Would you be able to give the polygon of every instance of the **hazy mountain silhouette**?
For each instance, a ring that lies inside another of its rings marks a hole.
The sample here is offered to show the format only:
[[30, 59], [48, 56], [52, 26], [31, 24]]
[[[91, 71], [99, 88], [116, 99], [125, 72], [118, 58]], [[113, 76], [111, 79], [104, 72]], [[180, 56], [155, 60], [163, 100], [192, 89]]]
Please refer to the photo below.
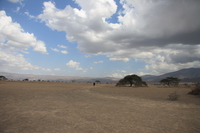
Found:
[[72, 80], [75, 80], [75, 82], [96, 82], [94, 81], [98, 80], [102, 83], [114, 83], [118, 82], [119, 79], [117, 78], [106, 77], [102, 78], [88, 77], [69, 76], [64, 76], [48, 75], [42, 75], [26, 74], [18, 74], [14, 73], [0, 72], [0, 76], [1, 75], [5, 76], [8, 80], [18, 80], [22, 81], [24, 79], [29, 79], [29, 81], [38, 81], [38, 80], [42, 81], [46, 81], [63, 82], [72, 82]]
[[[38, 81], [40, 78], [41, 82], [42, 80], [49, 81], [69, 82], [73, 81], [71, 80], [76, 80], [76, 82], [94, 82], [97, 80], [98, 80], [102, 83], [115, 83], [119, 81], [119, 78], [109, 77], [100, 78], [90, 77], [67, 76], [63, 76], [45, 75], [40, 75], [26, 74], [22, 74], [10, 73], [0, 72], [0, 76], [1, 75], [5, 76], [9, 80], [13, 79], [14, 80], [22, 80], [27, 78], [28, 79], [33, 81], [34, 80]], [[141, 76], [144, 81], [149, 82], [158, 82], [162, 79], [166, 78], [167, 77], [176, 77], [180, 79], [181, 79], [182, 82], [200, 82], [200, 68], [187, 68], [189, 69], [184, 69], [177, 71], [168, 73], [158, 76], [151, 75], [147, 75]]]
[[200, 82], [200, 68], [186, 68], [188, 69], [184, 69], [177, 71], [168, 73], [158, 76], [150, 75], [146, 75], [142, 76], [142, 79], [147, 82], [158, 82], [162, 79], [166, 78], [167, 77], [176, 77], [180, 79], [181, 79], [182, 82]]

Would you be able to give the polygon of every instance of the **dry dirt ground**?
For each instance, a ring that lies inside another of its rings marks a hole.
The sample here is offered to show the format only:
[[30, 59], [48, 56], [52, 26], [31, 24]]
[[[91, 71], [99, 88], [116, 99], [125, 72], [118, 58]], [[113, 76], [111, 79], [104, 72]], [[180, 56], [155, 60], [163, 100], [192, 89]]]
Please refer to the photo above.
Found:
[[[176, 88], [158, 87], [154, 86], [138, 88], [122, 87], [117, 87], [113, 84], [97, 84], [94, 88], [91, 84], [83, 83], [59, 83], [37, 82], [0, 82], [0, 133], [200, 133], [200, 97], [190, 95], [186, 95], [192, 88]], [[167, 96], [175, 91], [181, 96], [177, 101], [169, 101]]]

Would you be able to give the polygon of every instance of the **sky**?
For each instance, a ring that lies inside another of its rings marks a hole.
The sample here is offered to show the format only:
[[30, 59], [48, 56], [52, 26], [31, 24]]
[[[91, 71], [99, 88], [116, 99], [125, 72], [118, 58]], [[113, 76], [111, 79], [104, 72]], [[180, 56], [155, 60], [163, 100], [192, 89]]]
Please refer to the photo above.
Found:
[[24, 74], [49, 75], [68, 76], [95, 77], [109, 77], [122, 78], [126, 75], [130, 74], [145, 75], [158, 75], [186, 68], [200, 68], [200, 0], [0, 0], [0, 72], [6, 72]]

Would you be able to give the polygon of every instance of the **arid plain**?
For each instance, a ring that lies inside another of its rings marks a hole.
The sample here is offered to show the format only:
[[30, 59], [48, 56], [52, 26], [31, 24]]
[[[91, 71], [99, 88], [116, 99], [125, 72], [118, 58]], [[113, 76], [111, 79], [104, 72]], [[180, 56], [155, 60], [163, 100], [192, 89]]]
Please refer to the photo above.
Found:
[[[92, 84], [84, 83], [66, 83], [44, 82], [26, 82], [6, 81], [0, 83], [0, 132], [3, 133], [90, 133], [88, 132], [95, 133], [200, 133], [200, 97], [186, 94], [193, 88], [184, 87], [170, 88], [169, 87], [153, 86], [136, 88], [132, 87], [115, 87], [115, 84], [96, 84], [96, 86], [92, 86]], [[174, 92], [175, 90], [180, 97], [177, 101], [169, 101], [167, 96]]]

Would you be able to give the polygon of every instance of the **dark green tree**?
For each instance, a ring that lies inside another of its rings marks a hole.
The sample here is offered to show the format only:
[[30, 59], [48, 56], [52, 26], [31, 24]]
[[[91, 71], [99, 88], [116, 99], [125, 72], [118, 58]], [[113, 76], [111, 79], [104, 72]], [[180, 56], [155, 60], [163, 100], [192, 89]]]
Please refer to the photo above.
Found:
[[29, 79], [27, 78], [25, 79], [22, 80], [24, 81], [29, 81]]
[[94, 81], [97, 83], [102, 83], [98, 80]]
[[8, 79], [4, 76], [0, 76], [0, 80], [6, 80]]
[[123, 86], [127, 84], [127, 81], [124, 79], [120, 79], [116, 85], [117, 86]]
[[77, 81], [75, 80], [71, 80], [72, 83], [75, 83]]
[[146, 82], [141, 80], [143, 79], [137, 75], [133, 74], [134, 75], [128, 75], [124, 77], [124, 78], [119, 80], [119, 81], [116, 85], [116, 86], [121, 85], [130, 84], [130, 87], [134, 86], [133, 85], [137, 87], [147, 86]]
[[167, 78], [160, 80], [160, 82], [162, 85], [166, 85], [170, 87], [172, 86], [176, 87], [174, 86], [178, 86], [178, 85], [181, 80], [175, 77], [167, 77]]

